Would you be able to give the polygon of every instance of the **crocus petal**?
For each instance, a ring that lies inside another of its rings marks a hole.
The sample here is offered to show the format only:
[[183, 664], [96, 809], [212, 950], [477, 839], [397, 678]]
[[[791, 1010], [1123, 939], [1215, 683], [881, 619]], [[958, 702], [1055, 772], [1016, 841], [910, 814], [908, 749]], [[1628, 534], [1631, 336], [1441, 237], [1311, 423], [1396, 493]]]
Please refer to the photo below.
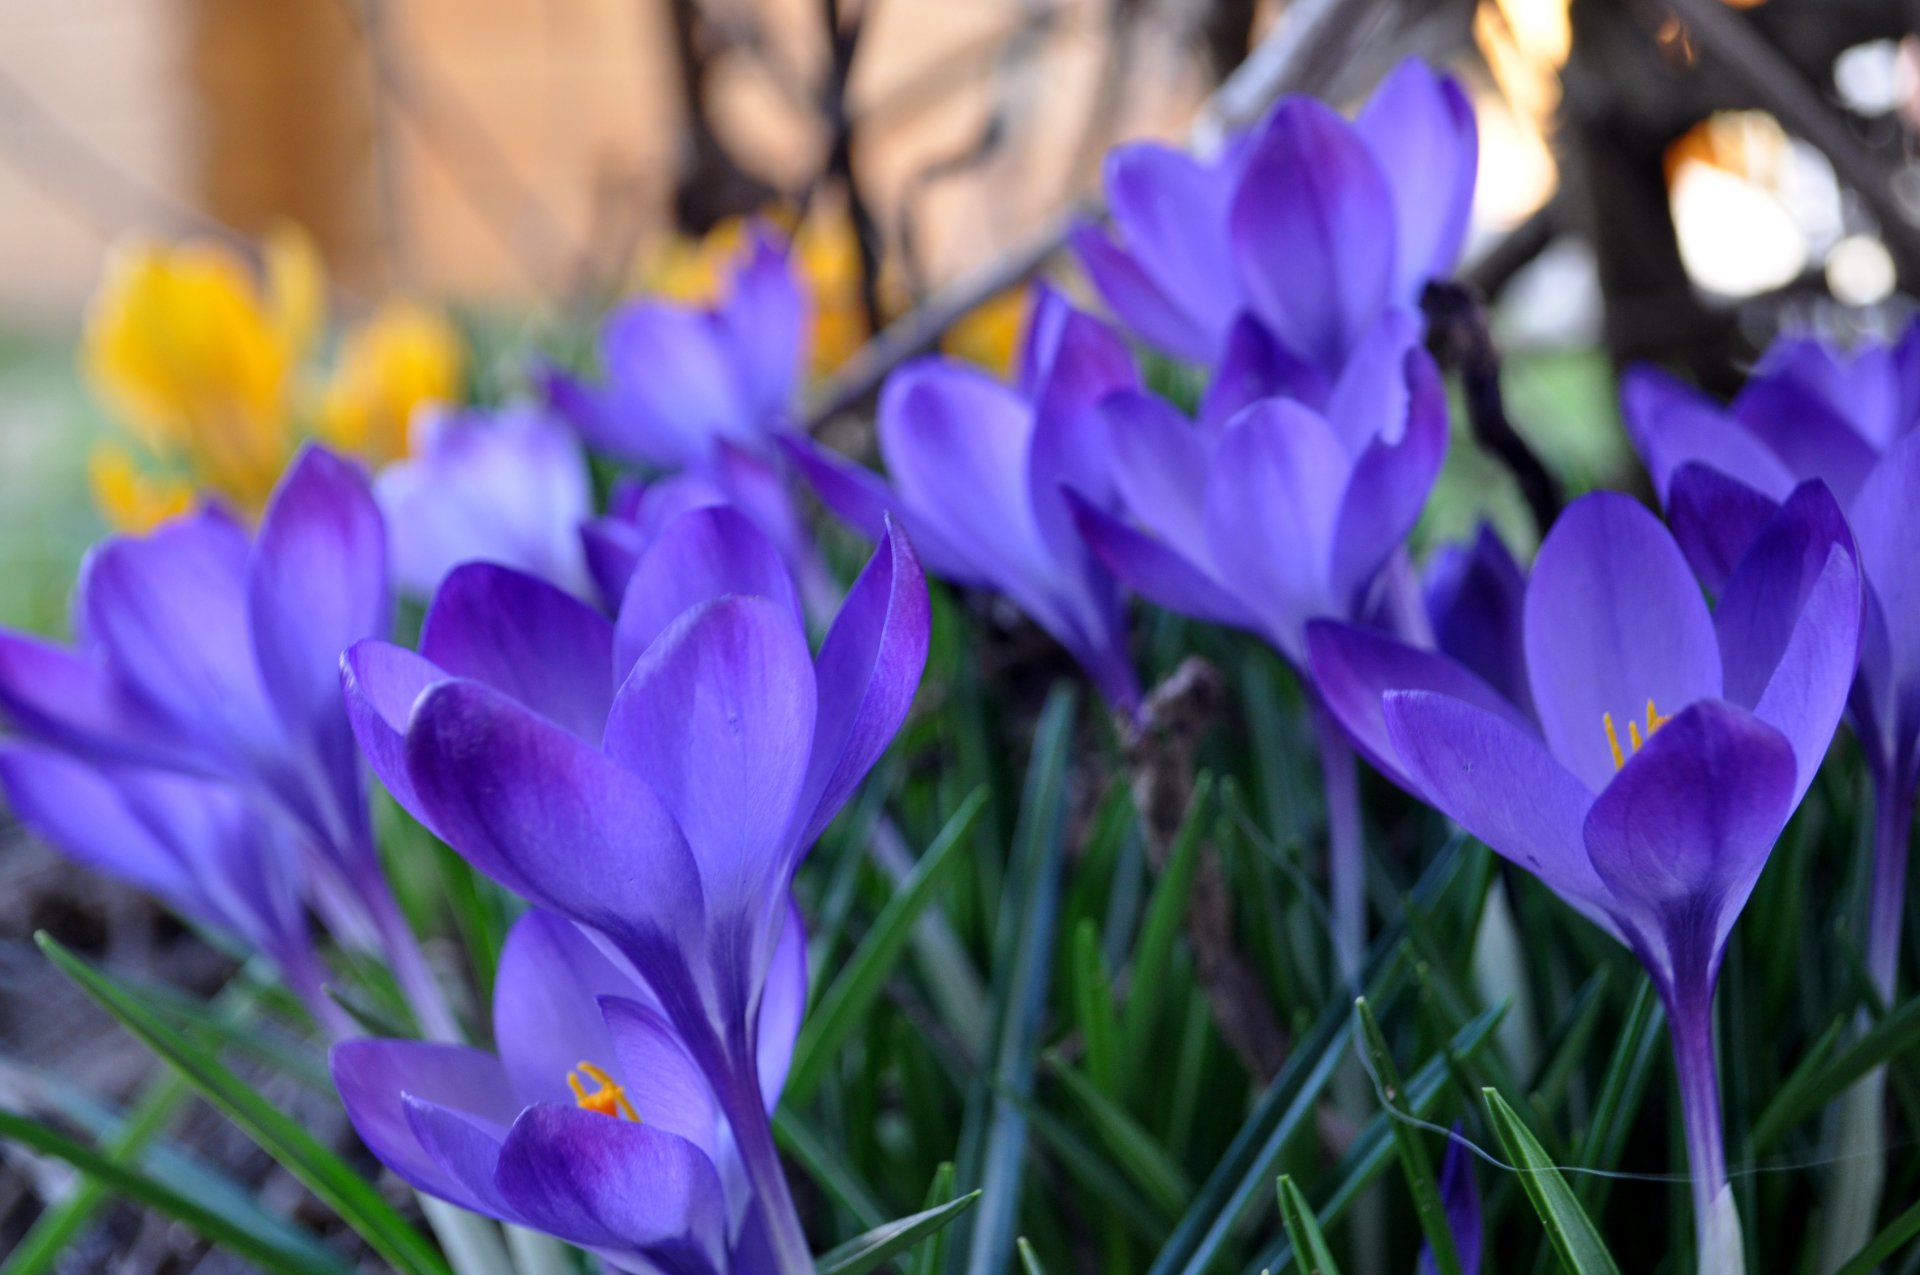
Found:
[[182, 747], [176, 733], [123, 688], [104, 663], [30, 635], [0, 630], [0, 709], [12, 729], [60, 747], [118, 759], [188, 769], [204, 769], [204, 764]]
[[1898, 723], [1902, 734], [1913, 730], [1920, 717], [1920, 643], [1900, 636], [1913, 634], [1920, 625], [1920, 556], [1914, 549], [1920, 542], [1920, 431], [1913, 431], [1895, 443], [1867, 481], [1848, 511], [1862, 566], [1873, 593], [1875, 607], [1881, 619], [1878, 629], [1893, 639], [1890, 643], [1876, 643], [1871, 678], [1889, 702], [1879, 706], [1878, 715]]
[[803, 629], [786, 606], [760, 598], [729, 597], [702, 605], [682, 616], [646, 650], [618, 695], [605, 733], [608, 754], [641, 773], [692, 848], [713, 916], [765, 918], [765, 899], [785, 887], [786, 839], [806, 772], [816, 716], [816, 686]]
[[1112, 468], [1103, 417], [1093, 409], [1107, 394], [1136, 388], [1139, 377], [1125, 345], [1110, 328], [1074, 308], [1054, 290], [1043, 285], [1035, 293], [1024, 356], [1034, 379], [1029, 390], [1034, 418], [1027, 464], [1028, 498], [1051, 556], [1058, 561], [1071, 564], [1086, 554], [1060, 490], [1067, 485], [1102, 503], [1112, 498]]
[[633, 571], [648, 542], [648, 535], [634, 524], [613, 517], [599, 517], [580, 524], [579, 533], [586, 566], [602, 605], [612, 612], [617, 610]]
[[746, 517], [732, 508], [712, 507], [684, 514], [660, 532], [635, 569], [620, 609], [613, 652], [614, 669], [622, 681], [649, 646], [681, 615], [704, 602], [727, 596], [761, 597], [782, 606], [803, 626], [799, 601], [789, 570], [772, 542]]
[[1214, 356], [1219, 337], [1202, 316], [1189, 315], [1144, 269], [1141, 264], [1100, 229], [1084, 225], [1072, 231], [1068, 240], [1088, 278], [1110, 311], [1144, 341], [1174, 356], [1193, 361], [1206, 361]]
[[1735, 422], [1730, 415], [1700, 392], [1655, 368], [1635, 367], [1622, 377], [1621, 401], [1624, 424], [1664, 503], [1674, 474], [1689, 461], [1703, 462], [1776, 501], [1784, 499], [1797, 483], [1791, 470], [1759, 439]]
[[1316, 408], [1326, 401], [1332, 382], [1328, 373], [1287, 350], [1252, 314], [1242, 314], [1235, 320], [1227, 335], [1225, 352], [1202, 396], [1197, 420], [1209, 434], [1216, 434], [1241, 410], [1262, 399], [1277, 397], [1293, 398]]
[[481, 1122], [463, 1112], [407, 1094], [402, 1102], [410, 1129], [419, 1145], [450, 1181], [457, 1183], [463, 1194], [453, 1199], [483, 1214], [510, 1222], [519, 1222], [517, 1211], [499, 1193], [496, 1180], [505, 1131], [491, 1122]]
[[765, 426], [788, 406], [801, 374], [807, 331], [808, 305], [788, 252], [766, 225], [757, 223], [749, 229], [747, 247], [731, 276], [728, 292], [716, 313], [738, 352], [736, 375], [743, 377], [748, 410], [756, 422]]
[[1478, 675], [1529, 716], [1533, 703], [1525, 666], [1523, 613], [1526, 577], [1495, 531], [1483, 522], [1470, 546], [1443, 546], [1427, 565], [1424, 582], [1425, 607], [1439, 649]]
[[1433, 691], [1391, 691], [1385, 698], [1382, 713], [1402, 771], [1425, 798], [1498, 853], [1531, 872], [1570, 905], [1618, 939], [1622, 931], [1612, 915], [1613, 899], [1587, 856], [1582, 829], [1592, 799], [1585, 786], [1526, 731], [1488, 710]]
[[500, 691], [590, 743], [598, 743], [613, 696], [613, 628], [604, 617], [572, 594], [536, 576], [492, 563], [471, 562], [456, 568], [445, 578], [426, 614], [420, 637], [420, 654], [453, 676], [471, 679]]
[[1731, 408], [1734, 416], [1800, 479], [1816, 478], [1826, 483], [1842, 503], [1849, 502], [1874, 466], [1880, 454], [1820, 395], [1793, 377], [1757, 377], [1746, 386]]
[[[1183, 314], [1203, 318], [1236, 309], [1233, 258], [1225, 230], [1234, 186], [1224, 164], [1200, 160], [1184, 150], [1150, 141], [1113, 147], [1104, 163], [1104, 186], [1113, 218], [1134, 258]], [[1210, 350], [1191, 357], [1208, 358]]]
[[805, 785], [796, 809], [802, 821], [797, 844], [811, 845], [890, 743], [910, 708], [924, 670], [930, 638], [930, 608], [924, 576], [906, 535], [891, 528], [845, 598], [815, 662], [818, 708]]
[[927, 569], [954, 584], [974, 588], [991, 587], [979, 567], [941, 537], [937, 528], [913, 516], [882, 477], [806, 439], [786, 436], [780, 444], [827, 508], [877, 544], [884, 535], [889, 518], [907, 528]]
[[1396, 273], [1394, 199], [1377, 160], [1347, 121], [1319, 101], [1298, 96], [1284, 101], [1271, 115], [1254, 145], [1231, 210], [1230, 231], [1244, 286], [1253, 308], [1284, 344], [1327, 369], [1337, 369], [1387, 304]]
[[1623, 748], [1627, 748], [1628, 724], [1643, 719], [1649, 702], [1665, 713], [1722, 693], [1719, 641], [1701, 591], [1677, 546], [1658, 520], [1634, 499], [1617, 493], [1597, 492], [1575, 501], [1560, 517], [1540, 548], [1525, 601], [1526, 656], [1535, 705], [1546, 740], [1556, 756], [1596, 792], [1611, 780], [1617, 767], [1604, 723], [1610, 718]]
[[1402, 302], [1416, 301], [1426, 280], [1450, 274], [1460, 255], [1472, 207], [1478, 156], [1477, 133], [1472, 107], [1458, 84], [1450, 77], [1438, 76], [1418, 58], [1407, 58], [1388, 75], [1356, 117], [1354, 127], [1372, 151], [1392, 188], [1398, 233], [1395, 296]]
[[773, 1114], [785, 1084], [809, 996], [807, 937], [804, 921], [796, 903], [790, 899], [786, 918], [771, 958], [760, 1004], [756, 1041], [759, 1084], [767, 1112]]
[[611, 380], [622, 433], [600, 444], [620, 456], [675, 469], [700, 458], [713, 440], [724, 436], [751, 443], [755, 432], [727, 340], [713, 314], [673, 304], [649, 301], [631, 304], [610, 316], [602, 332], [602, 358]]
[[690, 1052], [674, 1025], [657, 1006], [615, 996], [602, 997], [599, 1006], [614, 1053], [614, 1076], [620, 1081], [641, 1122], [690, 1141], [713, 1160], [720, 1160], [724, 1141], [721, 1114], [712, 1083]]
[[1732, 575], [1714, 613], [1725, 674], [1725, 698], [1781, 730], [1794, 746], [1800, 772], [1794, 800], [1800, 800], [1824, 756], [1846, 701], [1858, 656], [1862, 619], [1862, 584], [1851, 535], [1838, 505], [1823, 483], [1802, 484], [1757, 538]]
[[1586, 814], [1584, 835], [1592, 865], [1652, 947], [1656, 975], [1710, 977], [1734, 920], [1744, 905], [1793, 806], [1796, 766], [1792, 746], [1779, 731], [1746, 712], [1718, 701], [1704, 701], [1688, 707], [1659, 728], [1631, 758]]
[[[1379, 440], [1397, 443], [1409, 427], [1409, 401], [1423, 383], [1410, 364], [1415, 355], [1425, 356], [1419, 345], [1424, 325], [1412, 311], [1400, 307], [1388, 310], [1358, 343], [1338, 377], [1333, 380], [1320, 409], [1341, 438], [1349, 454], [1358, 457]], [[1429, 357], [1425, 369], [1436, 383], [1439, 376]]]
[[253, 642], [265, 688], [290, 733], [313, 749], [327, 770], [333, 795], [347, 808], [356, 812], [365, 800], [351, 731], [340, 706], [338, 672], [341, 653], [360, 639], [384, 635], [390, 626], [385, 527], [364, 475], [355, 465], [311, 444], [303, 450], [276, 491], [264, 515], [251, 560], [247, 592]]
[[1449, 432], [1446, 396], [1437, 369], [1424, 351], [1414, 349], [1405, 356], [1404, 379], [1406, 390], [1404, 428], [1377, 436], [1361, 454], [1349, 478], [1333, 535], [1329, 582], [1333, 602], [1350, 613], [1389, 556], [1397, 549], [1417, 522], [1445, 458]]
[[1779, 508], [1779, 501], [1702, 462], [1686, 462], [1673, 473], [1667, 489], [1668, 518], [1675, 538], [1707, 590], [1720, 592], [1750, 544]]
[[1283, 400], [1265, 400], [1247, 409], [1230, 424], [1220, 439], [1206, 494], [1205, 517], [1211, 559], [1218, 579], [1260, 616], [1269, 638], [1296, 662], [1304, 656], [1299, 628], [1310, 615], [1336, 613], [1328, 579], [1333, 538], [1348, 474], [1348, 458], [1336, 434], [1322, 417], [1301, 405]]
[[1106, 567], [1126, 586], [1169, 611], [1210, 622], [1251, 629], [1259, 623], [1252, 613], [1200, 566], [1158, 540], [1068, 493], [1079, 529]]
[[[1480, 1199], [1466, 1142], [1457, 1122], [1453, 1127], [1440, 1171], [1438, 1186], [1448, 1228], [1463, 1275], [1479, 1275], [1484, 1237]], [[1428, 1248], [1423, 1245], [1419, 1268], [1420, 1275], [1436, 1275], [1437, 1266]]]
[[340, 674], [347, 719], [363, 754], [369, 759], [375, 776], [400, 805], [416, 818], [428, 822], [406, 767], [405, 730], [416, 701], [429, 685], [447, 679], [446, 671], [409, 650], [384, 641], [369, 639], [356, 644], [341, 657]]
[[525, 1103], [574, 1101], [566, 1077], [584, 1061], [612, 1071], [617, 1057], [600, 1008], [602, 996], [645, 1000], [650, 995], [631, 974], [617, 966], [579, 927], [558, 915], [534, 909], [522, 916], [509, 932], [501, 952], [493, 998], [493, 1025], [501, 1060], [517, 1097]]
[[1114, 479], [1122, 506], [1133, 519], [1190, 557], [1205, 555], [1203, 498], [1213, 438], [1158, 395], [1122, 391], [1103, 400], [1099, 410], [1105, 419]]
[[1403, 771], [1384, 714], [1384, 697], [1391, 691], [1414, 690], [1431, 691], [1490, 712], [1531, 735], [1533, 727], [1516, 707], [1473, 671], [1441, 654], [1413, 647], [1383, 632], [1331, 620], [1317, 620], [1306, 626], [1307, 664], [1315, 690], [1365, 758], [1400, 786], [1418, 795], [1420, 786]]
[[411, 1185], [474, 1209], [481, 1205], [420, 1143], [407, 1113], [407, 1096], [472, 1115], [504, 1132], [521, 1110], [497, 1058], [482, 1051], [462, 1046], [404, 1040], [360, 1039], [334, 1045], [328, 1064], [346, 1112], [360, 1138], [379, 1159]]
[[724, 1269], [725, 1204], [720, 1180], [711, 1161], [693, 1144], [662, 1130], [576, 1108], [542, 1104], [530, 1108], [516, 1121], [501, 1152], [497, 1180], [499, 1191], [528, 1225], [583, 1247], [618, 1254], [646, 1257], [652, 1249], [675, 1270]]
[[428, 688], [416, 705], [406, 739], [407, 770], [429, 825], [476, 868], [516, 893], [601, 931], [628, 950], [644, 956], [699, 930], [705, 914], [699, 871], [674, 820], [644, 781], [592, 747], [501, 693], [475, 682], [453, 679]]

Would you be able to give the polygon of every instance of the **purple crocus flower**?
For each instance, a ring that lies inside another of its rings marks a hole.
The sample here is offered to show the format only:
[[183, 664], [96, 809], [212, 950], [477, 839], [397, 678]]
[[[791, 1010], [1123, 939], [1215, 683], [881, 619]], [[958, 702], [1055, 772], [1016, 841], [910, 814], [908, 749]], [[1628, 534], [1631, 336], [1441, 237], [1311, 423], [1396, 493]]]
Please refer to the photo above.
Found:
[[1140, 695], [1127, 653], [1123, 603], [1111, 577], [1077, 532], [1065, 489], [1072, 487], [1096, 503], [1112, 500], [1111, 466], [1095, 405], [1109, 394], [1139, 384], [1133, 361], [1117, 334], [1042, 285], [1035, 294], [1010, 387], [975, 368], [935, 356], [916, 360], [897, 370], [882, 390], [877, 425], [879, 448], [891, 482], [801, 439], [789, 440], [789, 450], [826, 505], [869, 536], [879, 537], [889, 516], [908, 528], [934, 573], [958, 585], [994, 589], [1008, 598], [1073, 654], [1112, 706], [1130, 712]]
[[1141, 338], [1175, 356], [1209, 364], [1222, 360], [1237, 318], [1250, 313], [1293, 355], [1335, 373], [1357, 344], [1390, 310], [1416, 308], [1424, 282], [1452, 271], [1468, 229], [1477, 163], [1477, 134], [1470, 104], [1456, 82], [1409, 58], [1394, 69], [1351, 123], [1314, 98], [1282, 98], [1261, 122], [1206, 159], [1153, 142], [1116, 147], [1106, 160], [1105, 189], [1118, 241], [1089, 226], [1072, 240], [1087, 274], [1114, 314]]
[[[1462, 1275], [1478, 1275], [1484, 1242], [1481, 1203], [1470, 1155], [1457, 1122], [1452, 1130], [1439, 1175], [1438, 1190]], [[1417, 1275], [1437, 1275], [1438, 1269], [1429, 1245], [1423, 1243], [1417, 1266]]]
[[1523, 618], [1526, 576], [1493, 527], [1482, 522], [1471, 543], [1442, 545], [1428, 561], [1423, 583], [1425, 605], [1434, 647], [1462, 664], [1525, 713], [1532, 713], [1532, 698], [1525, 671]]
[[[477, 868], [511, 890], [594, 931], [637, 972], [684, 1051], [712, 1087], [764, 1222], [772, 1270], [811, 1269], [766, 1121], [767, 1100], [755, 1026], [764, 1016], [769, 972], [789, 920], [788, 886], [798, 861], [886, 746], [907, 712], [926, 658], [929, 607], [919, 566], [903, 536], [890, 532], [850, 591], [816, 658], [810, 657], [793, 584], [773, 546], [736, 510], [716, 508], [690, 511], [662, 531], [640, 561], [616, 622], [535, 577], [480, 563], [454, 570], [427, 611], [419, 654], [375, 640], [351, 649], [342, 669], [353, 727], [379, 776], [398, 801]], [[600, 1160], [584, 1157], [571, 1167], [592, 1190]]]
[[450, 1035], [454, 1028], [379, 865], [373, 841], [365, 774], [337, 696], [339, 652], [361, 638], [386, 632], [391, 620], [383, 521], [361, 470], [316, 446], [298, 456], [273, 495], [256, 536], [216, 507], [188, 514], [142, 537], [112, 537], [89, 551], [76, 589], [73, 649], [14, 632], [0, 632], [0, 708], [18, 733], [95, 768], [135, 765], [222, 780], [283, 822], [311, 853], [313, 902], [342, 940], [374, 944], [387, 955], [429, 1031]]
[[[713, 1080], [657, 995], [619, 956], [563, 918], [534, 909], [517, 921], [502, 949], [494, 995], [495, 1054], [463, 1046], [403, 1040], [358, 1040], [334, 1047], [330, 1066], [349, 1116], [368, 1147], [411, 1186], [476, 1212], [548, 1233], [593, 1251], [619, 1270], [714, 1272], [771, 1269], [765, 1220], [755, 1209], [746, 1166]], [[766, 976], [751, 1048], [768, 1117], [784, 1084], [807, 995], [805, 935], [790, 906]]]
[[1842, 711], [1860, 647], [1862, 582], [1852, 541], [1832, 495], [1817, 482], [1796, 489], [1735, 566], [1711, 612], [1678, 545], [1656, 518], [1627, 496], [1597, 492], [1572, 504], [1545, 539], [1524, 595], [1524, 657], [1534, 711], [1523, 711], [1463, 665], [1359, 627], [1321, 621], [1309, 633], [1311, 667], [1324, 699], [1359, 746], [1385, 773], [1542, 881], [1641, 959], [1666, 1007], [1680, 1081], [1704, 1271], [1738, 1248], [1726, 1181], [1710, 1005], [1728, 936], [1783, 827], [1818, 770]]
[[389, 464], [374, 479], [374, 491], [391, 533], [395, 579], [401, 591], [425, 599], [452, 567], [470, 560], [492, 561], [537, 574], [577, 593], [590, 587], [577, 528], [592, 512], [592, 487], [585, 459], [571, 429], [543, 409], [523, 402], [494, 411], [426, 409], [413, 417], [412, 457]]

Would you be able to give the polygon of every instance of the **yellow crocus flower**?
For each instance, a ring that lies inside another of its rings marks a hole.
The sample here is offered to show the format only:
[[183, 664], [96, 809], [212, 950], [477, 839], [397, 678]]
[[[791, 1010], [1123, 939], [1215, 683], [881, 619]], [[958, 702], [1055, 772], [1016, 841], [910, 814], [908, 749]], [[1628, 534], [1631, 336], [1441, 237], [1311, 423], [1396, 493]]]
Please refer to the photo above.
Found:
[[[224, 244], [129, 242], [115, 249], [88, 315], [82, 357], [88, 377], [121, 426], [156, 459], [181, 471], [192, 486], [209, 489], [248, 514], [262, 509], [294, 444], [289, 402], [295, 369], [323, 318], [324, 279], [312, 242], [290, 228], [271, 236], [265, 246], [267, 294], [244, 260]], [[124, 453], [95, 462], [95, 485], [105, 510], [116, 518], [142, 517], [173, 502], [133, 499], [134, 460]]]
[[959, 319], [942, 338], [942, 349], [951, 356], [974, 363], [1002, 377], [1010, 375], [1026, 315], [1028, 294], [1024, 287], [1017, 287], [995, 295]]
[[191, 485], [177, 476], [146, 471], [125, 447], [112, 443], [100, 443], [93, 450], [89, 458], [89, 479], [96, 506], [110, 526], [117, 531], [138, 534], [151, 530], [160, 523], [189, 510], [194, 496]]
[[454, 402], [460, 391], [464, 360], [463, 342], [453, 324], [438, 312], [405, 300], [388, 301], [373, 317], [344, 336], [336, 369], [322, 397], [318, 432], [333, 446], [358, 455], [377, 466], [407, 455], [409, 421], [420, 404]]

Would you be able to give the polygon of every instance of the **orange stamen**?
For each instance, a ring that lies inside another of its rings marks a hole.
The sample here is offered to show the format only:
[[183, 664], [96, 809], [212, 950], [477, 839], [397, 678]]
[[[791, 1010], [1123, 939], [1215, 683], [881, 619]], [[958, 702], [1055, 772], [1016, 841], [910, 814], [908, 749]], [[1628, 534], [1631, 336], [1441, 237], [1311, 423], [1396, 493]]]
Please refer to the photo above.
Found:
[[[568, 1073], [567, 1082], [574, 1095], [577, 1107], [612, 1117], [623, 1118], [638, 1123], [640, 1118], [618, 1083], [604, 1070], [587, 1061], [581, 1061], [573, 1072]], [[589, 1092], [577, 1072], [596, 1083], [596, 1088]]]

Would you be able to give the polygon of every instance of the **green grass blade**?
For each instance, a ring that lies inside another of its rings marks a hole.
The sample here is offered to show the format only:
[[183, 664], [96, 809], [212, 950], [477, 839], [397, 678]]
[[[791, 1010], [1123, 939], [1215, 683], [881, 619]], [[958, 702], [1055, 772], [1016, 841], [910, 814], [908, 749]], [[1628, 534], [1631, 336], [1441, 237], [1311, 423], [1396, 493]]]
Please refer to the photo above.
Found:
[[1017, 1248], [1023, 1275], [1046, 1275], [1046, 1269], [1039, 1259], [1030, 1242], [1023, 1236], [1017, 1239]]
[[1319, 1225], [1305, 1198], [1289, 1176], [1283, 1175], [1277, 1181], [1278, 1203], [1284, 1226], [1292, 1244], [1297, 1264], [1303, 1275], [1341, 1275]]
[[849, 1212], [861, 1226], [871, 1229], [884, 1225], [887, 1211], [874, 1191], [859, 1174], [810, 1124], [783, 1105], [776, 1112], [772, 1123], [778, 1144], [814, 1181], [824, 1192]]
[[940, 1206], [884, 1224], [820, 1257], [815, 1265], [820, 1275], [865, 1275], [939, 1232], [978, 1201], [981, 1193], [975, 1191]]
[[1178, 1164], [1171, 1160], [1147, 1130], [1056, 1053], [1046, 1058], [1070, 1099], [1076, 1104], [1104, 1147], [1111, 1162], [1169, 1216], [1177, 1216], [1194, 1193], [1192, 1184]]
[[1152, 892], [1130, 965], [1130, 983], [1122, 1020], [1130, 1057], [1138, 1069], [1161, 1054], [1162, 1040], [1155, 1038], [1161, 1008], [1165, 1001], [1167, 974], [1171, 968], [1174, 945], [1180, 933], [1198, 864], [1213, 784], [1211, 775], [1203, 773], [1198, 779], [1164, 871]]
[[[911, 1267], [911, 1275], [935, 1275], [943, 1268], [948, 1241], [948, 1231], [943, 1227], [919, 1247]], [[955, 1167], [951, 1161], [940, 1164], [935, 1173], [922, 1210], [936, 1208], [940, 1202], [951, 1197], [955, 1179]]]
[[286, 1114], [218, 1060], [152, 1013], [137, 997], [42, 933], [36, 936], [38, 944], [60, 970], [142, 1042], [173, 1066], [188, 1082], [324, 1202], [403, 1275], [449, 1275], [449, 1268], [437, 1249], [384, 1200], [379, 1191]]
[[266, 1269], [302, 1275], [351, 1275], [351, 1265], [320, 1247], [279, 1243], [271, 1236], [209, 1208], [136, 1170], [27, 1116], [0, 1107], [0, 1136], [40, 1153], [62, 1159], [107, 1190], [181, 1222], [211, 1242]]
[[1388, 1117], [1402, 1168], [1413, 1197], [1416, 1215], [1431, 1251], [1439, 1275], [1463, 1275], [1423, 1132], [1408, 1121], [1398, 1118], [1406, 1089], [1369, 1004], [1363, 996], [1354, 1003], [1366, 1057]]
[[805, 1102], [853, 1032], [864, 1022], [905, 948], [925, 908], [936, 898], [948, 863], [957, 861], [956, 850], [966, 839], [986, 802], [985, 790], [975, 790], [950, 819], [906, 880], [890, 898], [872, 927], [807, 1018], [795, 1048], [793, 1069], [784, 1092], [784, 1100], [797, 1106]]
[[1752, 1125], [1751, 1148], [1755, 1154], [1767, 1150], [1794, 1125], [1817, 1112], [1873, 1069], [1897, 1058], [1920, 1046], [1920, 998], [1902, 1004], [1821, 1066], [1811, 1070], [1799, 1069], [1772, 1099]]
[[1619, 1275], [1618, 1268], [1597, 1230], [1566, 1181], [1515, 1112], [1494, 1089], [1486, 1089], [1483, 1094], [1493, 1126], [1564, 1267], [1573, 1275]]
[[1835, 1275], [1870, 1275], [1911, 1240], [1920, 1235], [1920, 1202], [1917, 1202], [1898, 1216], [1839, 1270]]
[[1122, 1067], [1119, 1055], [1119, 1021], [1101, 948], [1099, 928], [1092, 918], [1084, 918], [1076, 930], [1073, 951], [1074, 990], [1077, 1016], [1085, 1053], [1087, 1077], [1103, 1097], [1116, 1100], [1120, 1094]]

